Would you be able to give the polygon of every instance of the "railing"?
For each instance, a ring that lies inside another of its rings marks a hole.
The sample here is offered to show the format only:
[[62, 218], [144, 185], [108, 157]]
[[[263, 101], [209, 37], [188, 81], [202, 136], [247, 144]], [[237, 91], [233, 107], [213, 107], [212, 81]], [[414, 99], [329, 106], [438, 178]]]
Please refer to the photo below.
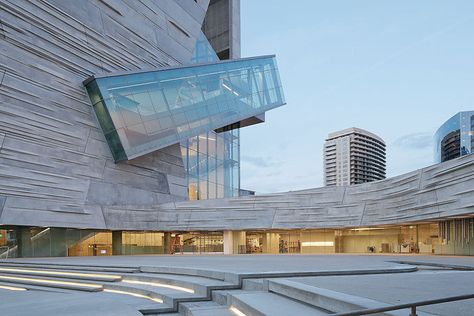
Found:
[[[2, 258], [5, 253], [5, 260], [9, 259], [8, 258], [9, 253], [10, 249], [9, 246], [0, 246], [0, 258]], [[2, 252], [2, 249], [6, 250]]]
[[404, 309], [411, 309], [409, 316], [417, 316], [416, 309], [419, 306], [423, 306], [443, 303], [463, 300], [470, 299], [474, 299], [474, 294], [466, 294], [468, 295], [463, 295], [448, 297], [437, 299], [422, 301], [408, 303], [378, 308], [359, 310], [341, 313], [331, 315], [336, 316], [354, 316], [367, 315], [397, 310]]

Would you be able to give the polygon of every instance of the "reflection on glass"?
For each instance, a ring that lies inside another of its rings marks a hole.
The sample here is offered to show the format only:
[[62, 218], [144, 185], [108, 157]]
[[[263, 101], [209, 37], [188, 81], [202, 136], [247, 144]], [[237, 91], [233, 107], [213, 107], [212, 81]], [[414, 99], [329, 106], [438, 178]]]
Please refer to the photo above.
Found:
[[434, 160], [439, 163], [465, 155], [470, 154], [474, 152], [474, 111], [468, 111], [464, 112], [459, 112], [445, 122], [437, 131], [434, 138], [435, 145]]
[[189, 199], [194, 200], [220, 198], [237, 196], [240, 186], [239, 157], [240, 159], [239, 144], [239, 130], [237, 129], [222, 133], [208, 132], [181, 142], [184, 166], [187, 172], [188, 178]]
[[97, 116], [116, 161], [134, 158], [212, 130], [243, 120], [284, 104], [284, 100], [275, 59], [271, 56], [260, 57], [226, 61], [212, 64], [196, 65], [147, 72], [96, 78], [86, 84]]

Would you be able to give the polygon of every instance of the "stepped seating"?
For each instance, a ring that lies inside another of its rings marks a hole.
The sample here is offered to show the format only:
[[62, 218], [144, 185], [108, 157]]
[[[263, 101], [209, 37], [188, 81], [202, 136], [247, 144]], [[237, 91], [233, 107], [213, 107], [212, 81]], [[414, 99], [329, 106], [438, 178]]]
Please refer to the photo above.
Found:
[[82, 280], [88, 280], [102, 282], [112, 282], [119, 281], [123, 278], [121, 275], [113, 274], [101, 274], [86, 272], [82, 272], [67, 270], [50, 270], [36, 269], [9, 267], [0, 267], [0, 275], [17, 274], [21, 275], [62, 278]]
[[297, 301], [294, 301], [285, 297], [273, 293], [265, 292], [248, 292], [239, 294], [232, 295], [231, 302], [231, 306], [235, 308], [246, 315], [251, 315], [262, 316], [266, 315], [279, 316], [287, 316], [289, 311], [294, 315], [311, 316], [328, 315], [329, 313]]
[[131, 273], [140, 272], [140, 267], [125, 267], [117, 266], [119, 267], [102, 266], [80, 265], [70, 265], [47, 263], [18, 262], [13, 262], [9, 261], [1, 262], [0, 260], [0, 267], [6, 267], [29, 268], [37, 268], [43, 270], [70, 270], [89, 271], [109, 273]]
[[[235, 284], [218, 279], [195, 275], [170, 273], [141, 272], [138, 267], [114, 267], [46, 264], [6, 262], [0, 264], [0, 281], [8, 287], [20, 286], [26, 290], [44, 291], [59, 290], [65, 292], [98, 292], [104, 297], [116, 296], [119, 301], [133, 307], [143, 315], [173, 314], [177, 312], [181, 303], [195, 303], [212, 301], [212, 290], [237, 288]], [[219, 306], [220, 309], [227, 310], [226, 306]], [[118, 296], [128, 297], [124, 300]], [[186, 310], [185, 306], [180, 310]]]
[[[18, 287], [27, 291], [53, 291], [65, 293], [89, 293], [96, 296], [95, 299], [127, 305], [141, 315], [196, 316], [212, 315], [216, 316], [304, 315], [325, 315], [357, 309], [386, 306], [386, 304], [363, 298], [318, 288], [297, 282], [294, 277], [310, 274], [317, 275], [337, 275], [338, 271], [322, 272], [304, 272], [292, 274], [288, 272], [252, 273], [239, 273], [176, 267], [117, 267], [27, 263], [11, 262], [0, 263], [0, 292], [3, 287]], [[397, 268], [388, 273], [417, 271], [409, 267]], [[401, 315], [405, 313], [393, 312], [383, 315]], [[349, 271], [343, 270], [339, 273], [346, 276]], [[359, 275], [362, 271], [355, 271]], [[428, 314], [419, 313], [420, 316]]]

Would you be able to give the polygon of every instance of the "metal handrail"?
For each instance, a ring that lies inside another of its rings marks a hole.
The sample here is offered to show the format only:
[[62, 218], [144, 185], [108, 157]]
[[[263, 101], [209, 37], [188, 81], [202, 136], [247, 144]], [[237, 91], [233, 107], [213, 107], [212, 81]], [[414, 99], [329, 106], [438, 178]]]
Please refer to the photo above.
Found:
[[6, 252], [6, 256], [5, 260], [9, 259], [8, 258], [9, 253], [10, 249], [10, 247], [8, 246], [0, 246], [0, 250], [2, 249], [6, 249], [5, 254]]
[[416, 307], [419, 306], [431, 305], [436, 304], [456, 301], [470, 299], [474, 299], [474, 294], [468, 294], [466, 295], [453, 296], [437, 299], [421, 301], [402, 304], [370, 309], [359, 310], [347, 312], [342, 313], [332, 314], [332, 316], [356, 316], [373, 314], [390, 311], [410, 308], [411, 312], [408, 316], [417, 316], [416, 311]]

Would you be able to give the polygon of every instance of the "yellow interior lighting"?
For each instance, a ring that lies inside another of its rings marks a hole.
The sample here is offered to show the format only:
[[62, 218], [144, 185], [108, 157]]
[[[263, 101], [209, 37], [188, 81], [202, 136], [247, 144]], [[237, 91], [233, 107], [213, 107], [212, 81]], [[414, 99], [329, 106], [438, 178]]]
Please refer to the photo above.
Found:
[[143, 298], [154, 301], [155, 302], [163, 304], [163, 300], [159, 298], [154, 298], [149, 296], [136, 293], [118, 290], [106, 289], [102, 290], [105, 292], [118, 294], [122, 294], [136, 297]]
[[0, 280], [8, 280], [25, 281], [35, 283], [41, 283], [59, 285], [68, 285], [85, 287], [92, 288], [102, 288], [102, 285], [94, 284], [80, 283], [76, 282], [62, 281], [34, 278], [18, 277], [10, 276], [0, 276]]
[[114, 275], [100, 274], [79, 273], [75, 272], [52, 271], [38, 270], [25, 269], [9, 268], [0, 268], [0, 272], [3, 271], [7, 272], [28, 273], [46, 275], [54, 275], [69, 276], [92, 277], [96, 277], [113, 280], [120, 280], [121, 276]]
[[13, 291], [25, 291], [28, 289], [18, 287], [8, 286], [0, 285], [0, 289], [3, 289]]
[[189, 293], [194, 293], [196, 292], [192, 289], [179, 286], [172, 285], [155, 282], [138, 281], [134, 280], [122, 280], [123, 283], [135, 284], [139, 284], [153, 286], [167, 288], [174, 289], [179, 291], [183, 291]]
[[242, 312], [234, 306], [231, 306], [230, 309], [231, 312], [238, 316], [246, 316], [246, 314]]

